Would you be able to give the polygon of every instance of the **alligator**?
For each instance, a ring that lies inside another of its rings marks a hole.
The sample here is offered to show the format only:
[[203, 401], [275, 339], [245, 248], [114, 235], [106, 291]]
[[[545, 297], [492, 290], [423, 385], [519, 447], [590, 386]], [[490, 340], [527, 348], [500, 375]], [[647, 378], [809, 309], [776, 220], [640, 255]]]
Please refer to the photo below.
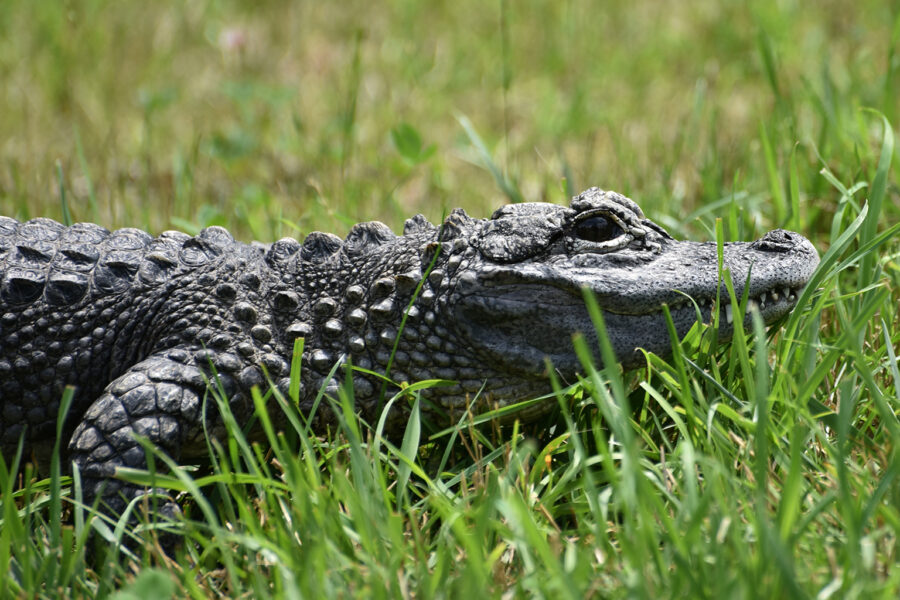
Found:
[[[75, 386], [74, 396], [59, 441], [81, 474], [85, 496], [119, 506], [142, 491], [114, 477], [118, 467], [146, 467], [145, 451], [132, 434], [140, 434], [177, 461], [207, 453], [206, 436], [221, 437], [227, 434], [215, 402], [209, 402], [208, 387], [213, 380], [239, 422], [247, 422], [255, 411], [250, 389], [291, 391], [291, 362], [296, 338], [304, 338], [298, 409], [309, 415], [319, 391], [334, 395], [347, 373], [336, 365], [349, 365], [356, 410], [370, 423], [381, 417], [383, 382], [372, 374], [388, 370], [393, 383], [440, 378], [449, 384], [422, 390], [424, 418], [450, 424], [474, 407], [500, 407], [549, 392], [548, 363], [564, 381], [575, 381], [583, 367], [573, 351], [572, 334], [595, 331], [583, 299], [583, 287], [592, 291], [604, 316], [608, 339], [623, 368], [636, 368], [646, 360], [640, 349], [667, 356], [672, 348], [662, 306], [667, 305], [678, 336], [719, 311], [721, 339], [728, 339], [737, 323], [719, 272], [716, 243], [677, 241], [625, 196], [593, 187], [572, 199], [569, 207], [542, 202], [505, 205], [487, 219], [477, 219], [456, 208], [437, 227], [419, 215], [407, 221], [400, 237], [379, 221], [356, 224], [345, 238], [313, 231], [301, 243], [288, 237], [268, 245], [238, 243], [223, 227], [207, 227], [195, 237], [169, 230], [156, 237], [132, 227], [110, 232], [96, 224], [64, 225], [43, 217], [25, 222], [0, 217], [0, 454], [9, 461], [21, 447], [27, 460], [46, 461], [57, 439], [58, 410], [65, 386]], [[746, 293], [768, 325], [791, 311], [819, 260], [813, 245], [800, 234], [778, 229], [753, 242], [725, 243], [723, 260], [739, 298]], [[403, 432], [410, 408], [395, 402], [386, 418], [386, 434]], [[324, 432], [336, 422], [332, 411], [319, 408], [311, 418], [314, 432]], [[531, 421], [556, 402], [539, 403], [515, 416]]]

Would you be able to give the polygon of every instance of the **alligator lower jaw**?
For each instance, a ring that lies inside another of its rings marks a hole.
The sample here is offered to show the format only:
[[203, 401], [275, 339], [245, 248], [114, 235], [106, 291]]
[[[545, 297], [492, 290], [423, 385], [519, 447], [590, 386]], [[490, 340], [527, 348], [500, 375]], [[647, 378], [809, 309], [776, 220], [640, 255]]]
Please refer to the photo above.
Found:
[[[580, 291], [547, 285], [527, 284], [485, 288], [458, 296], [453, 308], [457, 312], [454, 322], [458, 324], [462, 339], [493, 364], [503, 365], [504, 370], [526, 376], [538, 377], [545, 369], [545, 361], [548, 357], [558, 372], [567, 375], [581, 372], [582, 366], [573, 351], [571, 335], [582, 333], [596, 357], [599, 349], [591, 320]], [[671, 341], [662, 306], [639, 313], [627, 313], [597, 298], [604, 315], [607, 338], [620, 363], [627, 368], [636, 368], [643, 364], [641, 349], [663, 356], [671, 354]], [[687, 296], [679, 296], [679, 301], [668, 305], [676, 336], [683, 337], [700, 318], [708, 323], [714, 320], [715, 310], [719, 310], [718, 338], [723, 341], [730, 339], [734, 330], [735, 309], [721, 297], [718, 309], [713, 298], [693, 299]], [[750, 297], [747, 302], [756, 304], [765, 324], [771, 323], [789, 312], [796, 302], [798, 289], [778, 287]], [[752, 311], [748, 310], [743, 321], [744, 326], [750, 325]]]

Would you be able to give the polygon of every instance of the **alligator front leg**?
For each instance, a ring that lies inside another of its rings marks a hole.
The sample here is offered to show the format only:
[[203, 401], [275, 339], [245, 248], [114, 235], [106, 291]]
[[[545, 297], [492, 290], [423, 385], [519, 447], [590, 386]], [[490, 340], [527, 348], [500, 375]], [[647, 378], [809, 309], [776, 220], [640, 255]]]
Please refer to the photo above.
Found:
[[[153, 355], [134, 366], [107, 386], [104, 392], [89, 408], [72, 436], [69, 446], [70, 457], [80, 470], [83, 480], [85, 501], [90, 503], [100, 494], [106, 506], [114, 512], [121, 512], [129, 500], [147, 490], [113, 478], [118, 467], [146, 468], [145, 449], [135, 440], [135, 434], [145, 438], [178, 461], [184, 445], [202, 434], [201, 407], [206, 388], [206, 380], [202, 372], [186, 360], [180, 362], [170, 357], [188, 358], [189, 352], [171, 351], [164, 355]], [[160, 503], [161, 512], [171, 514], [179, 512], [174, 503], [169, 501]]]

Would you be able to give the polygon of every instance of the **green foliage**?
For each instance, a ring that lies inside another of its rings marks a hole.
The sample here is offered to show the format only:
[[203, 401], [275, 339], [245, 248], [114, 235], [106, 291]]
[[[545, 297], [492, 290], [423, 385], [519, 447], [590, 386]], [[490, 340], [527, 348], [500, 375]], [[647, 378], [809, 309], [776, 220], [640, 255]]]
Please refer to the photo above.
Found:
[[156, 568], [148, 568], [140, 572], [132, 582], [119, 591], [109, 596], [113, 600], [162, 600], [176, 597], [176, 585], [167, 572]]
[[423, 162], [432, 156], [435, 152], [436, 148], [434, 144], [424, 147], [420, 133], [416, 129], [407, 123], [402, 123], [391, 129], [391, 139], [399, 154], [412, 165], [416, 165]]
[[[583, 341], [574, 340], [584, 364], [584, 381], [546, 400], [560, 408], [537, 425], [497, 427], [490, 418], [514, 414], [509, 407], [432, 433], [416, 409], [402, 440], [384, 440], [353, 416], [352, 377], [335, 399], [320, 393], [314, 411], [333, 411], [341, 425], [330, 436], [314, 437], [296, 406], [301, 352], [295, 353], [289, 399], [261, 389], [254, 397], [264, 441], [251, 442], [232, 418], [227, 441], [209, 444], [210, 464], [175, 467], [167, 456], [151, 454], [154, 471], [121, 476], [177, 492], [186, 517], [178, 522], [113, 520], [82, 503], [79, 473], [65, 476], [56, 461], [47, 480], [34, 477], [24, 456], [0, 457], [0, 597], [499, 597], [504, 596], [892, 598], [900, 595], [900, 366], [900, 224], [893, 128], [900, 117], [897, 81], [900, 12], [879, 0], [819, 5], [792, 1], [591, 3], [587, 2], [319, 3], [225, 1], [126, 3], [92, 0], [63, 5], [5, 0], [0, 15], [0, 214], [196, 232], [210, 224], [227, 225], [240, 237], [268, 241], [318, 228], [341, 233], [358, 220], [380, 219], [396, 227], [416, 211], [436, 220], [456, 205], [483, 216], [507, 200], [561, 201], [590, 184], [623, 191], [676, 235], [724, 241], [752, 238], [773, 227], [794, 228], [814, 240], [823, 260], [794, 312], [768, 334], [758, 327], [722, 346], [704, 326], [691, 331], [666, 361], [649, 354], [641, 371], [596, 370]], [[173, 529], [185, 538], [174, 559], [161, 552], [160, 538]], [[413, 384], [385, 405], [416, 404], [416, 389], [441, 382]], [[228, 412], [219, 393], [206, 399]]]

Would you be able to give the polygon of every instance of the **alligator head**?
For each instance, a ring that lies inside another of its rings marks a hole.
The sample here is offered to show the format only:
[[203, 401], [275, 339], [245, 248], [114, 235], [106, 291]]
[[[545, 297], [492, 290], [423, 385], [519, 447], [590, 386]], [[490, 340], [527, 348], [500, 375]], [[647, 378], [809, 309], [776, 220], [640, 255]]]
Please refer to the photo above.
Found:
[[[641, 348], [664, 356], [670, 353], [671, 344], [662, 306], [667, 304], [679, 336], [683, 336], [697, 320], [698, 308], [705, 320], [711, 319], [718, 291], [721, 340], [732, 336], [734, 314], [718, 268], [716, 244], [675, 241], [663, 228], [646, 218], [638, 205], [620, 194], [592, 188], [573, 199], [570, 208], [544, 203], [529, 203], [503, 206], [488, 220], [473, 220], [458, 212], [446, 219], [442, 236], [451, 240], [465, 237], [465, 243], [455, 244], [463, 257], [441, 302], [446, 318], [466, 346], [482, 357], [482, 363], [524, 377], [543, 373], [546, 356], [563, 377], [570, 377], [581, 369], [570, 339], [575, 332], [588, 333], [587, 340], [597, 339], [583, 299], [583, 287], [592, 291], [604, 315], [608, 337], [617, 357], [626, 369], [642, 364]], [[754, 242], [724, 244], [724, 267], [730, 271], [738, 299], [749, 285], [748, 295], [769, 325], [790, 311], [819, 261], [812, 243], [797, 233], [776, 229]]]

